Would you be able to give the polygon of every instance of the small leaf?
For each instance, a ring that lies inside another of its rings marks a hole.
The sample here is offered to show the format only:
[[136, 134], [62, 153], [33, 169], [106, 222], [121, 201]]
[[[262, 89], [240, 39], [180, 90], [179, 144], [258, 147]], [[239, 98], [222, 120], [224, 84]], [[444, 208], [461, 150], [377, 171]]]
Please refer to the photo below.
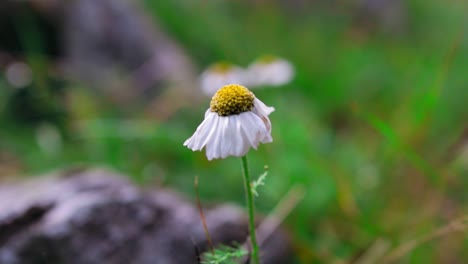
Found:
[[248, 254], [248, 253], [244, 248], [240, 247], [231, 247], [223, 245], [220, 246], [220, 247], [214, 250], [214, 253], [208, 252], [204, 253], [203, 255], [203, 259], [202, 264], [237, 264], [236, 260]]
[[252, 191], [255, 196], [259, 196], [258, 191], [257, 193], [257, 189], [260, 185], [261, 186], [265, 185], [265, 181], [266, 177], [268, 174], [268, 166], [265, 166], [264, 169], [265, 171], [256, 179], [258, 180], [253, 181], [251, 184]]

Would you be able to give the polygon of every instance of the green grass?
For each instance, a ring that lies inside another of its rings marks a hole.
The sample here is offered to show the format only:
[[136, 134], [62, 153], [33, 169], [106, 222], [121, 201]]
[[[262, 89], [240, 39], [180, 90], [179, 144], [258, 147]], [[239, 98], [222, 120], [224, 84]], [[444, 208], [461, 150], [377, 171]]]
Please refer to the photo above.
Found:
[[[285, 225], [291, 232], [298, 263], [329, 263], [356, 259], [379, 239], [387, 240], [391, 249], [431, 233], [456, 218], [467, 214], [468, 167], [457, 159], [468, 125], [468, 36], [466, 30], [466, 5], [461, 1], [408, 1], [409, 25], [403, 33], [391, 35], [375, 32], [361, 32], [352, 22], [352, 12], [344, 12], [325, 7], [295, 15], [275, 4], [247, 4], [243, 1], [179, 1], [146, 1], [146, 5], [170, 35], [179, 41], [201, 69], [218, 60], [226, 60], [245, 66], [260, 55], [271, 53], [288, 58], [296, 67], [296, 77], [292, 83], [280, 88], [255, 91], [258, 98], [277, 109], [271, 116], [274, 142], [249, 153], [252, 175], [261, 175], [264, 165], [269, 165], [269, 174], [256, 202], [258, 211], [267, 214], [293, 185], [300, 184], [307, 190], [304, 199], [286, 220]], [[209, 102], [178, 110], [167, 120], [161, 121], [145, 119], [143, 114], [134, 116], [123, 115], [84, 88], [72, 87], [68, 90], [77, 99], [71, 110], [72, 116], [67, 125], [80, 123], [79, 130], [74, 126], [58, 154], [46, 154], [37, 146], [36, 133], [30, 126], [6, 119], [1, 122], [0, 148], [21, 160], [23, 174], [32, 174], [77, 164], [108, 166], [131, 176], [136, 182], [160, 184], [183, 192], [190, 198], [194, 196], [193, 181], [195, 175], [199, 175], [201, 198], [207, 204], [225, 202], [244, 204], [241, 172], [238, 158], [208, 162], [203, 153], [193, 153], [181, 145], [201, 121]], [[445, 263], [453, 258], [461, 262], [468, 261], [468, 241], [466, 231], [446, 235], [423, 244], [400, 258], [397, 263]], [[6, 98], [0, 98], [0, 109], [4, 109]], [[0, 93], [7, 93], [8, 89], [0, 88]]]

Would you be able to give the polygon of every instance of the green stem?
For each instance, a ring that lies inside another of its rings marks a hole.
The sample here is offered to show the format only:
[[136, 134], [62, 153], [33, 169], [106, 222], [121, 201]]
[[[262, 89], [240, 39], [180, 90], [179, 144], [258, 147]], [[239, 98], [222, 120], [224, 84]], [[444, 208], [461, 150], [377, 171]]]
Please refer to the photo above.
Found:
[[252, 264], [259, 264], [259, 249], [256, 238], [255, 227], [254, 205], [254, 201], [249, 170], [247, 156], [242, 156], [242, 163], [244, 180], [244, 184], [249, 217], [249, 225], [250, 235], [252, 247]]

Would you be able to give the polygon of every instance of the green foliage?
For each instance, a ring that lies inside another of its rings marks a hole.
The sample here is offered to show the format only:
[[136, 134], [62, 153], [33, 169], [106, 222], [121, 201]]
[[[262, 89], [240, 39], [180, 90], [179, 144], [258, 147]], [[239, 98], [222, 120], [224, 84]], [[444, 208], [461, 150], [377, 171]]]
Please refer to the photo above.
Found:
[[204, 253], [202, 263], [205, 264], [238, 264], [238, 261], [243, 257], [247, 255], [248, 253], [244, 248], [240, 247], [232, 247], [224, 245], [222, 245], [215, 249], [213, 253], [209, 252]]

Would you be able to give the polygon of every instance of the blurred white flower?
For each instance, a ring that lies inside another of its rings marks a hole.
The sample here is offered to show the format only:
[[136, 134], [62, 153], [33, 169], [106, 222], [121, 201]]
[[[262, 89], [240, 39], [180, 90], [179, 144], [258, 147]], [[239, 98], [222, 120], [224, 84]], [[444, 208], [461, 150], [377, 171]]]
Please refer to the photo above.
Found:
[[247, 69], [247, 84], [254, 87], [259, 86], [280, 86], [286, 84], [291, 81], [294, 76], [294, 67], [290, 62], [285, 59], [272, 56], [264, 56], [251, 64]]
[[268, 117], [275, 109], [267, 106], [262, 102], [256, 98], [254, 94], [245, 87], [237, 84], [231, 84], [224, 86], [218, 90], [211, 100], [210, 107], [205, 113], [205, 117], [203, 121], [192, 136], [184, 142], [184, 146], [186, 146], [194, 151], [200, 151], [206, 146], [206, 155], [209, 160], [231, 156], [243, 157], [251, 147], [256, 149], [260, 143], [268, 143], [272, 142], [271, 131], [271, 123]]
[[238, 66], [228, 63], [224, 62], [220, 62], [212, 65], [203, 72], [200, 77], [200, 85], [203, 93], [209, 96], [213, 96], [216, 91], [222, 86], [234, 83], [243, 84], [245, 83], [245, 70]]
[[62, 137], [59, 131], [56, 127], [52, 125], [47, 123], [42, 123], [36, 130], [36, 137], [37, 143], [40, 149], [46, 154], [50, 156], [56, 156], [61, 152], [62, 148]]
[[23, 88], [30, 84], [32, 84], [31, 83], [33, 79], [33, 75], [32, 71], [29, 66], [25, 63], [21, 62], [14, 62], [10, 64], [9, 64], [6, 69], [5, 74], [7, 80], [10, 85], [16, 88]]

